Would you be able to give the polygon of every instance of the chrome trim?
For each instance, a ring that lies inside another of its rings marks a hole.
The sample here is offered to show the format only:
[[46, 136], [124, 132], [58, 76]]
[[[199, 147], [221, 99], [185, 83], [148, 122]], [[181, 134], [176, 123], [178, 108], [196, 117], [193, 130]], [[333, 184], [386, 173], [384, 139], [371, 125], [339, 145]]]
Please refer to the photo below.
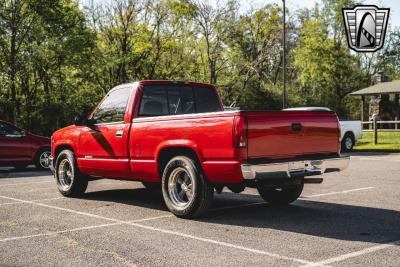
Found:
[[258, 164], [254, 165], [250, 164], [242, 164], [241, 169], [243, 177], [250, 180], [257, 179], [289, 178], [294, 177], [309, 176], [316, 175], [320, 175], [324, 173], [337, 172], [341, 171], [347, 168], [349, 162], [350, 156], [341, 156], [343, 157], [332, 158], [317, 160], [305, 160], [282, 162], [276, 163]]
[[126, 123], [122, 120], [123, 121], [108, 122], [101, 122], [93, 124], [93, 126], [96, 126], [109, 125], [121, 124], [125, 124]]

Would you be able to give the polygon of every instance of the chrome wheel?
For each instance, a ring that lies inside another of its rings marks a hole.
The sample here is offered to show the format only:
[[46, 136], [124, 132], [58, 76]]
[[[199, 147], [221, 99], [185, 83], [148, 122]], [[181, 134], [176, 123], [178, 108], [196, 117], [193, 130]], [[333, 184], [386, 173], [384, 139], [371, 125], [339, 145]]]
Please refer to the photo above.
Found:
[[172, 202], [176, 207], [183, 208], [187, 207], [192, 201], [194, 196], [194, 189], [195, 191], [193, 179], [189, 173], [182, 167], [178, 167], [172, 171], [169, 177], [168, 182], [168, 193]]
[[45, 151], [41, 153], [39, 157], [39, 163], [42, 168], [49, 168], [50, 161], [49, 159], [51, 155], [51, 152], [49, 151]]
[[70, 188], [73, 182], [74, 177], [72, 167], [68, 159], [63, 159], [59, 164], [57, 176], [58, 176], [58, 181], [60, 186], [63, 191], [68, 191]]
[[353, 142], [351, 137], [347, 137], [345, 140], [345, 148], [348, 150], [352, 149], [353, 145]]

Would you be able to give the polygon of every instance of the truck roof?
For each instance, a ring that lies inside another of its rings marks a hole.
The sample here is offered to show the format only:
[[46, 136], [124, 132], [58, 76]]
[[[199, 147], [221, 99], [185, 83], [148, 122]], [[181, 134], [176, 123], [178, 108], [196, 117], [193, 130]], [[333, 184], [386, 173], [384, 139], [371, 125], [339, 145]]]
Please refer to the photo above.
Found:
[[330, 111], [332, 110], [326, 107], [296, 107], [294, 108], [288, 108], [282, 110], [284, 111]]
[[156, 84], [182, 84], [195, 86], [208, 87], [215, 87], [214, 85], [206, 83], [204, 83], [189, 81], [169, 80], [138, 80], [140, 81], [136, 81], [119, 85], [114, 88], [128, 85], [133, 86], [139, 83], [143, 85]]

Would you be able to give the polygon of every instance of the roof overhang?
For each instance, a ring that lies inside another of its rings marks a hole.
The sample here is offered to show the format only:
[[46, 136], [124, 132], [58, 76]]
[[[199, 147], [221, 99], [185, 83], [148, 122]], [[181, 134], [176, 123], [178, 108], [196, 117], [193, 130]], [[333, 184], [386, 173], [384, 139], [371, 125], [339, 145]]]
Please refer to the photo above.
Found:
[[394, 80], [394, 81], [378, 83], [378, 84], [350, 93], [351, 96], [361, 96], [370, 95], [391, 94], [400, 94], [400, 80]]

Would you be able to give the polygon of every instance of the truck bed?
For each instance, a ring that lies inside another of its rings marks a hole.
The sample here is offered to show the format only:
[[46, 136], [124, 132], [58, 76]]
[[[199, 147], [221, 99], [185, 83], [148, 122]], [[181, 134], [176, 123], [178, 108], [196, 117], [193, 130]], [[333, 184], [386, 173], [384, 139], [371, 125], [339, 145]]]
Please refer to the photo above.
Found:
[[[337, 117], [334, 112], [314, 112], [292, 111], [263, 112], [245, 111], [222, 111], [209, 113], [135, 118], [132, 126], [130, 150], [131, 160], [131, 167], [136, 177], [157, 181], [158, 177], [156, 167], [156, 159], [159, 152], [166, 146], [174, 146], [191, 147], [197, 154], [208, 177], [212, 181], [233, 181], [237, 182], [243, 179], [240, 173], [240, 163], [249, 162], [253, 160], [270, 161], [288, 158], [317, 156], [337, 155], [339, 151], [339, 134]], [[235, 143], [235, 121], [239, 117], [246, 122], [244, 126], [247, 136], [247, 143], [245, 147], [238, 147]]]

